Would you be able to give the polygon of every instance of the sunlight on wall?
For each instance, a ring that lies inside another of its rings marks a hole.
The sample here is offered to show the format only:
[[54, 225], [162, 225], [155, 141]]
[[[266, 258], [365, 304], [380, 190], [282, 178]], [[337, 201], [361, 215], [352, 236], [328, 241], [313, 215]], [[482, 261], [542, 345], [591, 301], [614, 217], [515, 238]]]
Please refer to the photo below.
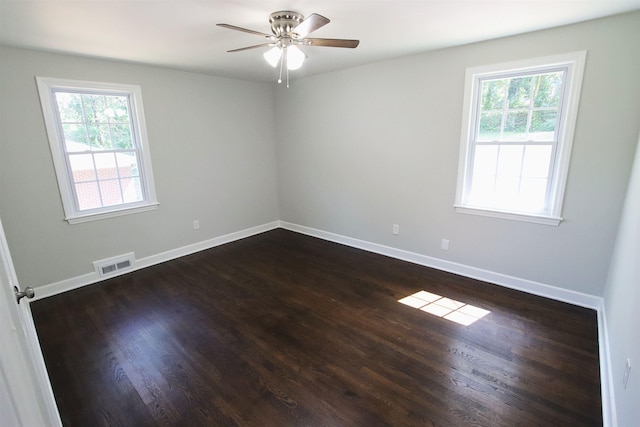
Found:
[[470, 325], [490, 313], [490, 311], [468, 304], [425, 291], [420, 291], [397, 301], [409, 306], [466, 326]]

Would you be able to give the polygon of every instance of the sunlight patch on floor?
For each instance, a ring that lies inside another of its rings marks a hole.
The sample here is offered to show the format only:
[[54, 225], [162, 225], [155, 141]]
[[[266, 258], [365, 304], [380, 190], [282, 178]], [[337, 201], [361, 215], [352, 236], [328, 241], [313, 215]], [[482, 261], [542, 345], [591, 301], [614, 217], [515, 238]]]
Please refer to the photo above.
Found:
[[490, 311], [468, 304], [422, 290], [397, 301], [403, 304], [466, 326], [470, 325], [490, 313]]

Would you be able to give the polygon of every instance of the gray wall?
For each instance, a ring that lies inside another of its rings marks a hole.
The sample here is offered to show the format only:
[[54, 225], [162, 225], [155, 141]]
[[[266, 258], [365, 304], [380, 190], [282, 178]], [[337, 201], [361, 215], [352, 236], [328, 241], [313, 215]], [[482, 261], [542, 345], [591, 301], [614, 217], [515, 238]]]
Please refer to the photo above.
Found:
[[[639, 280], [640, 158], [636, 163], [619, 231], [618, 225], [639, 130], [640, 104], [640, 12], [571, 26], [418, 55], [292, 82], [290, 90], [269, 85], [127, 64], [0, 47], [0, 212], [20, 281], [26, 285], [39, 286], [91, 272], [91, 261], [131, 251], [142, 258], [278, 219], [597, 296], [604, 295], [611, 346], [614, 386], [620, 425], [630, 425], [638, 419], [640, 345], [638, 332]], [[458, 214], [453, 209], [457, 172], [464, 78], [466, 67], [580, 50], [589, 51], [562, 222], [555, 227]], [[142, 87], [156, 186], [161, 207], [156, 211], [70, 226], [64, 220], [34, 79], [35, 75], [137, 84]], [[634, 366], [627, 391], [620, 387], [625, 358], [630, 357]], [[439, 249], [442, 237], [452, 241], [449, 252]], [[400, 236], [390, 234], [393, 222], [401, 225]], [[194, 232], [190, 223], [199, 218], [202, 228]], [[617, 234], [611, 274], [607, 274]]]
[[[640, 338], [639, 328], [640, 324], [640, 139], [636, 151], [634, 167], [621, 220], [607, 284], [604, 295], [607, 326], [609, 334], [612, 376], [619, 426], [636, 426], [640, 417]], [[623, 386], [622, 378], [626, 359], [630, 358], [632, 367], [626, 390]]]
[[[639, 128], [640, 94], [640, 13], [634, 13], [565, 27], [432, 52], [295, 81], [287, 91], [276, 91], [278, 164], [280, 207], [280, 219], [285, 221], [541, 283], [598, 296], [602, 295]], [[473, 66], [503, 62], [582, 50], [588, 51], [576, 132], [561, 225], [556, 227], [455, 213], [454, 206], [457, 175], [465, 68]], [[442, 238], [450, 239], [450, 251], [439, 249]], [[400, 236], [392, 236], [392, 223], [400, 224]]]
[[[19, 279], [23, 285], [40, 286], [92, 272], [92, 261], [134, 251], [138, 259], [229, 233], [278, 220], [275, 148], [272, 85], [235, 80], [128, 64], [8, 48], [0, 48], [0, 212]], [[156, 188], [160, 207], [154, 211], [74, 225], [65, 223], [34, 76], [40, 76], [136, 84], [141, 85]], [[191, 226], [194, 219], [200, 219], [201, 229], [195, 232]]]

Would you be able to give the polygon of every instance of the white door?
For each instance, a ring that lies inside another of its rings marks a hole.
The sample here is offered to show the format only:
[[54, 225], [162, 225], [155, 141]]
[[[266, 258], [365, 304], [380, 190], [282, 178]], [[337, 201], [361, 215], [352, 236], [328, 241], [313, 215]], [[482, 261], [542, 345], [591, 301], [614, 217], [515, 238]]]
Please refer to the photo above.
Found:
[[26, 297], [17, 304], [13, 287], [21, 288], [18, 283], [2, 226], [0, 221], [0, 426], [15, 427], [62, 426], [49, 381]]

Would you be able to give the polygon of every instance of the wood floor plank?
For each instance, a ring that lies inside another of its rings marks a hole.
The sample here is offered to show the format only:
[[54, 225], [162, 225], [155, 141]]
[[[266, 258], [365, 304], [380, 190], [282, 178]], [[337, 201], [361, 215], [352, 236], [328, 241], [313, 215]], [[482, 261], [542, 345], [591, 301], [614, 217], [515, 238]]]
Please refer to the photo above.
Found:
[[[135, 426], [467, 426], [602, 425], [596, 312], [283, 230], [275, 230], [32, 303], [32, 311], [58, 406], [65, 426], [110, 425]], [[398, 300], [422, 290], [487, 310], [491, 313], [467, 327], [402, 304]]]

